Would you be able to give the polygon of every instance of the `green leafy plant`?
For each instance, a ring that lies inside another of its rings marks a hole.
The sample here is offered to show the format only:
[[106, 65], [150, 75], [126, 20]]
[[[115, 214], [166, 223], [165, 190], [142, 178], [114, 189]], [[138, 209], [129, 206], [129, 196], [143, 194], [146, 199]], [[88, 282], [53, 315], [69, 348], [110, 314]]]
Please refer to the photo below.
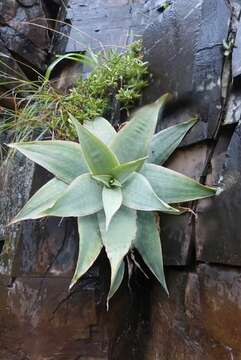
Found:
[[[53, 137], [57, 139], [65, 139], [76, 140], [76, 134], [68, 120], [68, 114], [71, 113], [80, 123], [91, 120], [98, 116], [103, 116], [108, 117], [113, 111], [113, 105], [122, 110], [130, 110], [140, 98], [143, 90], [148, 84], [148, 77], [149, 73], [147, 63], [143, 60], [142, 45], [142, 41], [137, 41], [130, 45], [121, 53], [116, 50], [107, 50], [94, 54], [90, 49], [88, 55], [77, 54], [71, 53], [60, 56], [49, 66], [44, 77], [40, 77], [39, 81], [26, 81], [16, 78], [12, 79], [21, 83], [15, 88], [16, 104], [14, 111], [9, 110], [5, 112], [5, 119], [0, 125], [0, 133], [10, 130], [14, 130], [14, 134], [17, 139], [30, 140], [44, 133], [47, 137]], [[57, 65], [62, 61], [66, 59], [83, 63], [88, 64], [91, 70], [90, 74], [85, 78], [80, 76], [72, 88], [64, 92], [57, 88], [58, 79], [50, 79], [51, 74]], [[2, 80], [0, 75], [0, 87], [5, 81], [5, 74]], [[12, 94], [12, 90], [4, 94], [8, 96]]]
[[86, 122], [83, 126], [70, 114], [70, 120], [78, 134], [79, 144], [71, 141], [41, 141], [9, 144], [9, 146], [18, 150], [29, 158], [45, 168], [55, 176], [34, 195], [17, 215], [13, 222], [28, 219], [35, 219], [47, 216], [70, 217], [77, 217], [79, 236], [79, 255], [75, 272], [70, 286], [72, 287], [84, 273], [88, 270], [104, 247], [111, 265], [111, 282], [108, 300], [112, 297], [122, 282], [125, 267], [123, 259], [133, 248], [137, 249], [144, 261], [162, 285], [167, 290], [164, 274], [161, 246], [154, 212], [158, 211], [168, 214], [181, 214], [183, 209], [169, 204], [175, 204], [216, 195], [217, 189], [202, 185], [188, 177], [159, 165], [164, 163], [181, 141], [189, 129], [196, 123], [197, 119], [193, 119], [168, 128], [154, 135], [160, 109], [162, 109], [166, 95], [155, 102], [141, 108], [133, 113], [128, 123], [117, 133], [109, 122], [103, 118], [98, 118], [91, 122]]

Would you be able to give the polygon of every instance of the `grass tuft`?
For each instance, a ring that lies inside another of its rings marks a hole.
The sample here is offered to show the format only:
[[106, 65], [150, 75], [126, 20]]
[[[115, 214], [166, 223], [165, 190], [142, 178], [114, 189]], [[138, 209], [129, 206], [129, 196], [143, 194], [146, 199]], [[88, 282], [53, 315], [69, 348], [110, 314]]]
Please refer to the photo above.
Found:
[[70, 54], [69, 59], [77, 61], [91, 64], [92, 70], [88, 77], [84, 79], [80, 75], [79, 79], [67, 93], [63, 93], [56, 89], [54, 80], [48, 80], [54, 68], [66, 55], [61, 56], [48, 68], [45, 78], [41, 78], [39, 82], [26, 82], [25, 87], [23, 81], [15, 90], [15, 107], [14, 111], [6, 110], [4, 118], [0, 125], [0, 134], [7, 131], [11, 130], [18, 139], [18, 141], [40, 138], [44, 135], [46, 137], [53, 137], [57, 139], [63, 139], [76, 140], [76, 135], [68, 119], [69, 112], [82, 123], [88, 120], [92, 120], [98, 116], [103, 116], [109, 118], [113, 123], [116, 119], [111, 119], [111, 113], [113, 116], [113, 107], [118, 108], [118, 111], [131, 109], [141, 97], [142, 90], [148, 85], [148, 68], [147, 63], [143, 61], [142, 46], [141, 41], [137, 41], [128, 46], [125, 52], [121, 53], [115, 50], [109, 50], [95, 54], [91, 53], [88, 57], [75, 54]]

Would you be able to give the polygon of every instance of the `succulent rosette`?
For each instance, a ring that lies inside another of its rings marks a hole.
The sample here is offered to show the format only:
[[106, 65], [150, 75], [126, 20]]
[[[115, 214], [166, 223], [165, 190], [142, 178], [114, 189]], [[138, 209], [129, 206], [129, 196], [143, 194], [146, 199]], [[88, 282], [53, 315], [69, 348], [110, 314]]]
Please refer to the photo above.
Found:
[[217, 193], [217, 189], [205, 186], [190, 178], [167, 168], [161, 166], [175, 150], [191, 127], [196, 123], [197, 119], [193, 119], [173, 126], [155, 134], [158, 118], [165, 102], [165, 95], [154, 103], [144, 106], [133, 113], [128, 122], [118, 133], [105, 118], [98, 118], [82, 125], [70, 114], [70, 119], [77, 132], [79, 143], [68, 141], [55, 140], [51, 141], [47, 140], [9, 144], [9, 146], [18, 150], [30, 159], [43, 167], [53, 174], [54, 178], [37, 191], [17, 215], [13, 222], [29, 219], [36, 219], [46, 216], [69, 217], [77, 217], [79, 237], [79, 254], [75, 272], [70, 286], [72, 287], [94, 262], [104, 246], [111, 268], [111, 281], [108, 300], [112, 297], [121, 284], [124, 275], [125, 267], [124, 258], [133, 248], [137, 249], [146, 264], [166, 290], [161, 246], [155, 212], [178, 215], [183, 212], [176, 204], [212, 196]]

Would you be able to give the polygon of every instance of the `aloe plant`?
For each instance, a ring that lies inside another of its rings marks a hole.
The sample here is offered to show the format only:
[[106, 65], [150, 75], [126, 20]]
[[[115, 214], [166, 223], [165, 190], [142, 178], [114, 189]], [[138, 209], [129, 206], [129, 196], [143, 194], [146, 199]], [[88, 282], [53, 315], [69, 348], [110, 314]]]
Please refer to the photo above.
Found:
[[137, 249], [146, 264], [162, 285], [167, 290], [164, 273], [161, 247], [158, 229], [156, 222], [155, 211], [170, 214], [178, 215], [183, 212], [179, 207], [171, 205], [215, 195], [218, 189], [205, 186], [188, 177], [161, 166], [176, 148], [190, 128], [198, 121], [193, 119], [168, 128], [154, 135], [159, 113], [163, 107], [166, 95], [155, 102], [145, 106], [134, 112], [129, 121], [118, 133], [105, 118], [98, 118], [82, 125], [70, 114], [70, 120], [75, 128], [79, 139], [79, 144], [69, 141], [40, 141], [8, 144], [18, 150], [32, 160], [51, 172], [55, 177], [37, 191], [17, 215], [13, 222], [28, 219], [35, 219], [47, 216], [70, 217], [77, 217], [79, 236], [79, 254], [75, 272], [70, 287], [72, 287], [94, 262], [104, 246], [111, 265], [111, 281], [108, 300], [112, 297], [121, 284], [124, 274], [124, 258], [133, 248]]

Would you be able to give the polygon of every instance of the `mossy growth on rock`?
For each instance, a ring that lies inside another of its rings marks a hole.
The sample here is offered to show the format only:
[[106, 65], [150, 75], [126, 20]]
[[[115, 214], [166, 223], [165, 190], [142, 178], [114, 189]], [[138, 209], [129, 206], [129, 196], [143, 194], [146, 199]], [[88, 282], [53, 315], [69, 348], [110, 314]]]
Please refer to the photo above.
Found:
[[19, 101], [16, 102], [16, 108], [14, 112], [9, 112], [5, 122], [0, 126], [0, 131], [10, 130], [14, 130], [14, 134], [18, 140], [33, 138], [33, 133], [36, 137], [43, 133], [47, 137], [53, 137], [59, 139], [63, 139], [76, 140], [76, 135], [68, 119], [69, 112], [82, 124], [87, 120], [92, 120], [100, 116], [104, 116], [110, 119], [113, 110], [113, 106], [117, 106], [119, 110], [129, 110], [137, 103], [141, 96], [142, 91], [148, 84], [148, 64], [143, 60], [142, 45], [141, 41], [137, 41], [128, 46], [122, 54], [116, 50], [105, 51], [95, 54], [92, 53], [90, 60], [92, 68], [89, 74], [86, 78], [82, 78], [81, 73], [79, 78], [71, 89], [64, 93], [55, 88], [55, 80], [49, 80], [45, 77], [41, 82], [28, 83], [22, 91], [23, 95], [27, 94], [23, 100], [18, 91]]

